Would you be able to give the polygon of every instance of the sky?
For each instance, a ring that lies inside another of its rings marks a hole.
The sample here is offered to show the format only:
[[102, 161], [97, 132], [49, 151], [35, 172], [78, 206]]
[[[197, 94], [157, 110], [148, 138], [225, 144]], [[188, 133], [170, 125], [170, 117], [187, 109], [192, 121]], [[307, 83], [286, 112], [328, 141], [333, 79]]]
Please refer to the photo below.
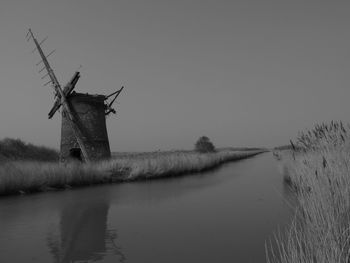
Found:
[[61, 115], [57, 113], [52, 120], [47, 119], [47, 115], [53, 104], [53, 91], [51, 87], [42, 85], [48, 80], [41, 80], [40, 67], [34, 65], [41, 59], [37, 53], [32, 53], [34, 44], [25, 40], [27, 29], [31, 27], [38, 40], [49, 37], [43, 44], [44, 52], [57, 51], [48, 59], [63, 86], [79, 68], [81, 75], [76, 87], [77, 92], [97, 94], [109, 94], [124, 85], [125, 89], [118, 99], [117, 114], [107, 117], [107, 127], [112, 151], [144, 151], [182, 149], [191, 149], [198, 138], [203, 135], [208, 136], [217, 147], [236, 146], [261, 146], [270, 147], [286, 144], [297, 136], [298, 132], [312, 128], [314, 124], [333, 120], [350, 121], [350, 29], [350, 1], [278, 0], [104, 0], [97, 1], [83, 0], [0, 0], [0, 139], [6, 137], [17, 138], [36, 144], [59, 148]]

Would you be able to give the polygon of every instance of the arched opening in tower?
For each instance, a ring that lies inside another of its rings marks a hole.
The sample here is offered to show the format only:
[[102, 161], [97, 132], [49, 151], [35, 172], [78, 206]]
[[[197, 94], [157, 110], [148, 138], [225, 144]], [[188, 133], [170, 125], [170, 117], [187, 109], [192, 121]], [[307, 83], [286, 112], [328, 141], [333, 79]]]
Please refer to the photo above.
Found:
[[82, 157], [82, 153], [80, 148], [71, 148], [70, 151], [70, 155], [69, 153], [70, 159], [82, 162], [83, 161]]

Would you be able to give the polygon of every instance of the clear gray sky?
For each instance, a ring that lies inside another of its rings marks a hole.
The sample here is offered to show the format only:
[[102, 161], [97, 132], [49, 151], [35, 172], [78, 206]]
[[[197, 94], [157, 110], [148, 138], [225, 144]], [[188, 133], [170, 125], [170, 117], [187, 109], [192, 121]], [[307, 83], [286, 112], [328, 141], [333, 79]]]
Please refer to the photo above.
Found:
[[0, 7], [0, 137], [20, 138], [33, 143], [59, 148], [60, 116], [56, 115], [52, 120], [47, 120], [47, 114], [53, 103], [53, 95], [50, 87], [41, 87], [44, 83], [34, 64], [40, 60], [38, 54], [32, 54], [33, 43], [25, 41], [26, 30], [30, 26], [39, 40], [49, 36], [43, 47], [45, 51], [58, 50], [49, 59], [60, 81], [64, 84], [81, 64], [81, 76], [76, 89], [80, 92], [107, 94], [125, 85], [125, 91], [118, 99], [119, 114], [108, 118], [108, 128], [112, 151], [124, 151], [192, 148], [195, 141], [200, 135], [207, 135], [218, 146], [274, 146], [288, 143], [290, 138], [295, 138], [298, 131], [312, 127], [316, 122], [339, 120], [349, 123], [350, 117], [350, 1], [276, 0], [111, 0], [96, 1], [1, 0]]

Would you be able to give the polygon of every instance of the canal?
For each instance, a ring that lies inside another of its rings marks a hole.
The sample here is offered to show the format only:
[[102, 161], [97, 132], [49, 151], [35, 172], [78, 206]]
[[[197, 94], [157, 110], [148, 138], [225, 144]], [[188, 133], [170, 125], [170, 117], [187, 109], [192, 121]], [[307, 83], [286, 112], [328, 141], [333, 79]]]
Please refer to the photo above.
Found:
[[284, 183], [276, 162], [270, 152], [248, 159], [229, 163], [209, 172], [173, 178], [109, 185], [94, 186], [66, 191], [52, 192], [23, 196], [1, 197], [0, 202], [0, 262], [87, 262], [172, 263], [221, 262], [256, 263], [265, 262], [265, 242], [273, 238], [273, 234], [288, 224], [293, 216], [292, 200], [294, 195]]

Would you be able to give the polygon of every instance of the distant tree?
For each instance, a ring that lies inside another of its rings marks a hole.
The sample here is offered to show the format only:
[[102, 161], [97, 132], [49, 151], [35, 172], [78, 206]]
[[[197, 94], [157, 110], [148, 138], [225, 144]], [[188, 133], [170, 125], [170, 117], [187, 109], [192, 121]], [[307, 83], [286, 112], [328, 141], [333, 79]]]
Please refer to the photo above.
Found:
[[203, 136], [199, 138], [195, 144], [195, 150], [198, 152], [202, 153], [215, 152], [215, 147], [208, 137], [207, 136]]

